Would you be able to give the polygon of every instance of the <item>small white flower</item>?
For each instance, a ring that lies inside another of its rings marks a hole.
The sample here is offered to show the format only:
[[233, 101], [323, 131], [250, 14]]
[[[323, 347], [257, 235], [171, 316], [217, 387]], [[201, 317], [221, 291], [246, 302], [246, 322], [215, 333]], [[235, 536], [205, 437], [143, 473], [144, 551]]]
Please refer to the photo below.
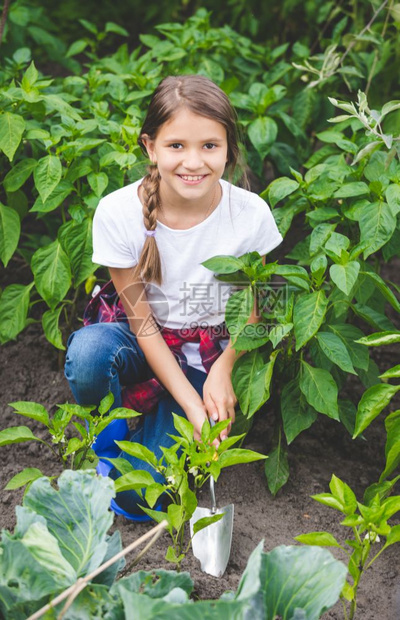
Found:
[[168, 481], [171, 485], [175, 486], [176, 484], [176, 480], [175, 476], [172, 475], [167, 477], [167, 483]]
[[364, 540], [369, 540], [372, 544], [381, 542], [380, 541], [380, 539], [379, 535], [374, 532], [367, 532], [364, 538]]
[[189, 469], [189, 473], [193, 475], [193, 476], [197, 476], [198, 474], [198, 470], [199, 472], [198, 468], [193, 466]]

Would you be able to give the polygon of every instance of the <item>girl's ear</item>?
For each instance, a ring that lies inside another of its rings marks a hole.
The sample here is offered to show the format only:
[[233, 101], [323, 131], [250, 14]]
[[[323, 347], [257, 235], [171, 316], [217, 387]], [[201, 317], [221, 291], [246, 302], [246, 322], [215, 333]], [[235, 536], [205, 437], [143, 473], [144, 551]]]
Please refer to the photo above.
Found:
[[143, 134], [141, 137], [141, 141], [145, 148], [152, 163], [156, 163], [156, 158], [154, 146], [154, 140], [151, 139], [147, 134]]

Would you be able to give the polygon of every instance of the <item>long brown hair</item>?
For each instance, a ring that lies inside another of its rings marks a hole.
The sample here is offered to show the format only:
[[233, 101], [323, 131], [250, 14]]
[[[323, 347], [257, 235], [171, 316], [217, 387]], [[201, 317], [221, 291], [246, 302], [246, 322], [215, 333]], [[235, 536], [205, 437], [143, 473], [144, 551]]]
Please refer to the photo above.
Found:
[[[148, 155], [143, 142], [144, 136], [154, 141], [159, 130], [164, 123], [171, 119], [178, 109], [187, 108], [192, 112], [219, 122], [225, 127], [227, 136], [227, 161], [226, 170], [232, 178], [240, 156], [236, 114], [226, 94], [212, 80], [200, 75], [184, 75], [180, 76], [170, 76], [162, 80], [154, 92], [138, 140], [143, 152]], [[151, 165], [142, 182], [143, 194], [143, 214], [145, 226], [148, 231], [155, 231], [157, 223], [157, 210], [159, 206], [159, 193], [160, 177], [156, 165]], [[134, 276], [148, 282], [162, 283], [162, 275], [161, 262], [155, 236], [146, 236], [142, 252], [134, 272]]]

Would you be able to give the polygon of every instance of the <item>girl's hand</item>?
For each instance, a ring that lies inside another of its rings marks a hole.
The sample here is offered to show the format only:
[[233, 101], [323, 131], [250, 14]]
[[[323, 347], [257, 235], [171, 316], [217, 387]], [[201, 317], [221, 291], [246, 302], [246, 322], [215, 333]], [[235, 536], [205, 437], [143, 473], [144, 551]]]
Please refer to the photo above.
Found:
[[191, 424], [194, 426], [194, 439], [201, 441], [201, 432], [204, 422], [207, 418], [207, 414], [206, 409], [204, 405], [199, 398], [199, 403], [195, 403], [188, 405], [184, 408], [186, 416]]
[[[209, 416], [216, 422], [225, 420], [229, 418], [233, 424], [235, 420], [235, 407], [237, 399], [233, 389], [231, 378], [231, 368], [223, 363], [221, 357], [212, 366], [203, 387], [203, 398], [205, 406]], [[226, 439], [231, 429], [231, 424], [220, 435], [221, 442]]]

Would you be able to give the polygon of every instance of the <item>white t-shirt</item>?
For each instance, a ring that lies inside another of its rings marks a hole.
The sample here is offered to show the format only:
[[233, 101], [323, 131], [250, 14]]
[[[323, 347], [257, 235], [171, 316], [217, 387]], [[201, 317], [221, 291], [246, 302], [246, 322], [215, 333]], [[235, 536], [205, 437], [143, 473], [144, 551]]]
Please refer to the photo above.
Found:
[[[225, 307], [233, 286], [215, 279], [213, 272], [200, 263], [217, 255], [230, 255], [238, 257], [250, 251], [257, 251], [263, 256], [280, 244], [282, 239], [268, 205], [256, 194], [237, 187], [221, 179], [222, 195], [220, 203], [208, 217], [197, 225], [185, 230], [172, 229], [158, 221], [156, 229], [156, 239], [161, 258], [163, 284], [159, 286], [152, 283], [146, 286], [146, 297], [156, 320], [160, 325], [175, 329], [189, 328], [198, 325], [218, 325], [224, 321]], [[146, 237], [141, 203], [138, 195], [141, 179], [104, 197], [98, 205], [93, 222], [93, 262], [109, 267], [128, 268], [137, 265]], [[199, 343], [185, 343], [182, 348], [189, 365], [205, 372], [199, 355]], [[220, 343], [223, 348], [228, 344], [227, 340]]]

